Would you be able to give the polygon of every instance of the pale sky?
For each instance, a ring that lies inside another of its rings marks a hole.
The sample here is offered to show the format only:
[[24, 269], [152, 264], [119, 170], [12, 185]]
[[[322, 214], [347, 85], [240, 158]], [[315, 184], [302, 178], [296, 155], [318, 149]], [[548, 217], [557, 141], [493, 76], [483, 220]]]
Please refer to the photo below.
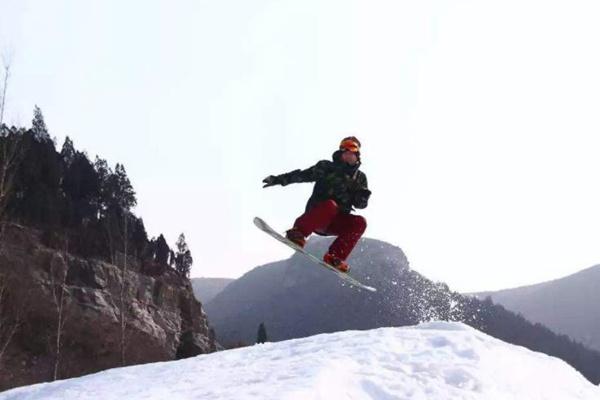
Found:
[[289, 257], [292, 252], [252, 226], [252, 218], [258, 215], [283, 232], [301, 214], [312, 187], [310, 183], [262, 189], [263, 177], [308, 167], [331, 156], [342, 137], [353, 134], [362, 141], [363, 168], [373, 193], [368, 209], [358, 212], [368, 218], [367, 236], [402, 247], [414, 269], [459, 291], [493, 290], [555, 279], [600, 263], [600, 145], [600, 5], [597, 1], [467, 0], [440, 1], [318, 0], [122, 1], [0, 0], [0, 51], [11, 63], [6, 122], [29, 127], [35, 103], [40, 106], [60, 150], [66, 134], [93, 159], [97, 154], [114, 164], [123, 163], [138, 195], [136, 214], [144, 218], [149, 237], [164, 233], [172, 248], [179, 233], [184, 231], [194, 257], [193, 277], [238, 277], [256, 266]]

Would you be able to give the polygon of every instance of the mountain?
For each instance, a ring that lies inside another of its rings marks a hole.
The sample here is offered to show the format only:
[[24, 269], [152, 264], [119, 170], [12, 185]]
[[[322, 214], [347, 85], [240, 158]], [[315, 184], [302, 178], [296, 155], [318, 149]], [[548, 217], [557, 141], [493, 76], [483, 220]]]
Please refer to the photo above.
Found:
[[[410, 268], [406, 257], [400, 248], [378, 240], [362, 238], [350, 257], [351, 273], [359, 280], [378, 289], [374, 294], [348, 286], [334, 274], [312, 263], [300, 254], [293, 254], [291, 258], [257, 267], [230, 284], [211, 301], [204, 305], [219, 342], [227, 348], [256, 342], [259, 324], [264, 323], [269, 340], [277, 341], [310, 336], [316, 334], [358, 329], [362, 330], [383, 327], [412, 325], [431, 320], [461, 321], [502, 340], [559, 357], [568, 362], [593, 382], [600, 382], [600, 352], [595, 352], [554, 333], [540, 325], [535, 325], [498, 305], [451, 291], [444, 283], [435, 283]], [[312, 237], [306, 248], [314, 254], [323, 254], [332, 238]]]
[[166, 398], [231, 400], [236, 399], [361, 399], [498, 400], [502, 399], [595, 400], [600, 398], [600, 389], [586, 381], [579, 373], [561, 360], [505, 343], [460, 323], [433, 322], [405, 328], [385, 328], [363, 331], [347, 331], [273, 343], [269, 343], [176, 361], [114, 369], [89, 376], [10, 390], [0, 394], [0, 400], [29, 400], [72, 399], [83, 400], [162, 399]]
[[191, 278], [190, 280], [192, 284], [194, 294], [199, 301], [203, 303], [206, 303], [210, 301], [219, 293], [230, 283], [236, 279], [228, 278]]
[[[396, 313], [396, 307], [407, 306], [388, 301], [403, 282], [403, 277], [409, 269], [407, 259], [401, 250], [379, 241], [368, 239], [360, 242], [349, 261], [353, 267], [352, 275], [364, 283], [376, 286], [379, 292], [373, 294], [349, 287], [334, 274], [308, 261], [303, 255], [294, 253], [290, 259], [265, 265], [254, 269], [230, 284], [212, 300], [204, 304], [206, 311], [211, 317], [211, 323], [218, 333], [221, 343], [254, 342], [259, 323], [265, 321], [271, 340], [281, 340], [349, 329], [362, 329], [389, 324]], [[314, 254], [322, 254], [332, 239], [312, 238], [306, 248]], [[419, 322], [408, 318], [403, 321], [404, 325]], [[388, 282], [379, 282], [384, 275]]]
[[508, 309], [521, 314], [530, 321], [541, 323], [555, 331], [567, 335], [589, 347], [600, 351], [600, 264], [566, 277], [533, 285], [491, 292], [482, 292], [472, 294], [480, 298], [490, 296], [492, 300]]

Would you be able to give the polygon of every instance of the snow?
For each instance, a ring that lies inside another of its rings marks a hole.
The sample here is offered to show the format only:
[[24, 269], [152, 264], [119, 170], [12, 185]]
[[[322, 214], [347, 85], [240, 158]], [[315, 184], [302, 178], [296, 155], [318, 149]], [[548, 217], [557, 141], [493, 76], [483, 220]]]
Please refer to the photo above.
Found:
[[574, 369], [561, 360], [500, 341], [460, 323], [432, 322], [412, 327], [375, 329], [366, 331], [347, 331], [224, 351], [183, 360], [118, 368], [83, 377], [13, 389], [0, 394], [0, 400], [53, 399], [107, 400], [138, 399], [280, 399], [291, 400], [322, 399], [420, 399], [424, 400], [455, 399], [510, 399], [561, 400], [600, 399], [600, 388], [590, 383]]

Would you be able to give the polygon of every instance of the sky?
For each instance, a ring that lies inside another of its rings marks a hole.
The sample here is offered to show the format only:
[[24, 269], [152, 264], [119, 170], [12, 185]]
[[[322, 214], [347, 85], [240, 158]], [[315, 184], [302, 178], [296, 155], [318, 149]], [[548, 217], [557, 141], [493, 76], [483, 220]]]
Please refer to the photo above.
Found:
[[329, 159], [343, 137], [354, 134], [362, 141], [362, 166], [373, 194], [368, 208], [359, 212], [369, 221], [365, 236], [389, 242], [404, 249], [412, 268], [459, 291], [495, 290], [559, 278], [600, 263], [600, 197], [598, 149], [600, 142], [600, 54], [598, 48], [600, 5], [597, 1], [470, 0], [404, 1], [313, 0], [129, 1], [0, 0], [0, 53], [10, 66], [5, 123], [29, 127], [34, 105], [41, 107], [49, 130], [60, 148], [67, 134], [78, 149], [124, 165], [138, 195], [135, 213], [143, 218], [150, 237], [163, 233], [171, 247], [183, 231], [195, 259], [191, 277], [238, 277], [259, 265], [289, 257], [291, 251], [253, 227], [252, 218], [258, 215], [283, 232], [303, 212], [312, 184], [262, 188], [263, 177], [309, 167], [322, 159]]

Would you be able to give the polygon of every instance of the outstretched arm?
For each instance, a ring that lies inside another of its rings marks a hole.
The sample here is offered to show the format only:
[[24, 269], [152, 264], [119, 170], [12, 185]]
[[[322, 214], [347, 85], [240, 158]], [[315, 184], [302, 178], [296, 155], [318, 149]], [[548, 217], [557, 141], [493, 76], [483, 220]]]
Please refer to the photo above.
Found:
[[285, 186], [291, 183], [313, 182], [325, 175], [329, 162], [325, 161], [321, 161], [309, 168], [304, 170], [299, 169], [279, 175], [271, 175], [264, 179], [262, 183], [265, 183], [264, 187], [279, 185]]

